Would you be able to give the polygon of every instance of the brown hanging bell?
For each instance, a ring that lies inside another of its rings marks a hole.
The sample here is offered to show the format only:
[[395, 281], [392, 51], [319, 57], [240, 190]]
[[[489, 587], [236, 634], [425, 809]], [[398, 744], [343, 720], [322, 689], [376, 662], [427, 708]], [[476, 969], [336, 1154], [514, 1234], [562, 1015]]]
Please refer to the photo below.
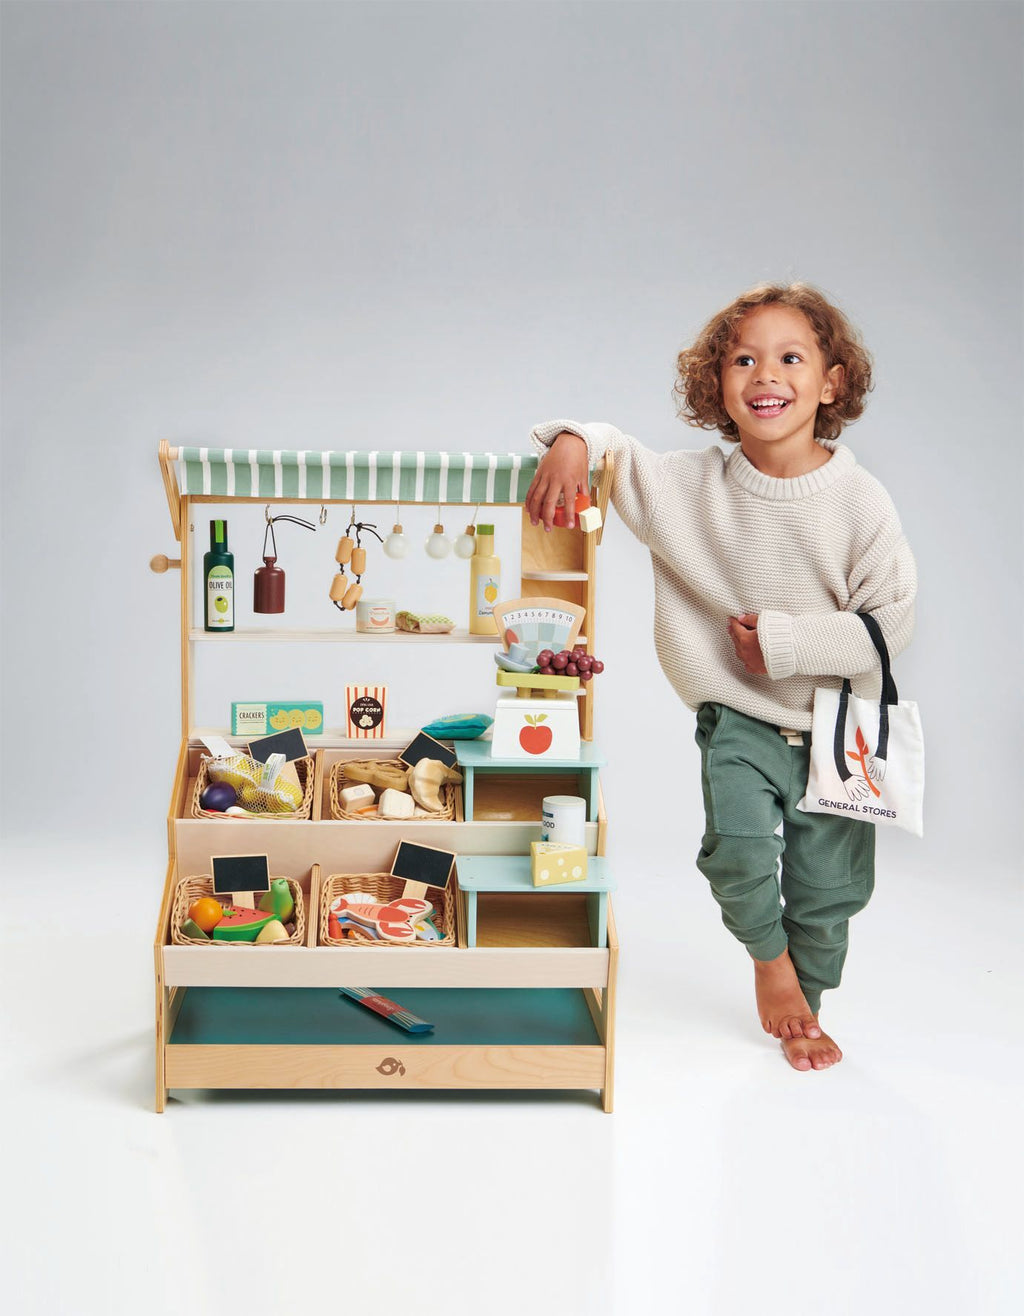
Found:
[[272, 556], [263, 556], [264, 566], [256, 570], [254, 577], [254, 597], [253, 608], [255, 613], [283, 613], [285, 606], [285, 572], [276, 566], [276, 558]]
[[[277, 559], [276, 539], [274, 531], [274, 523], [281, 520], [293, 522], [313, 531], [317, 528], [306, 520], [287, 515], [270, 518], [269, 507], [265, 513], [267, 524], [263, 549], [263, 566], [257, 569], [254, 574], [253, 609], [256, 614], [279, 614], [285, 611], [285, 572], [276, 565]], [[268, 553], [268, 538], [272, 550]]]

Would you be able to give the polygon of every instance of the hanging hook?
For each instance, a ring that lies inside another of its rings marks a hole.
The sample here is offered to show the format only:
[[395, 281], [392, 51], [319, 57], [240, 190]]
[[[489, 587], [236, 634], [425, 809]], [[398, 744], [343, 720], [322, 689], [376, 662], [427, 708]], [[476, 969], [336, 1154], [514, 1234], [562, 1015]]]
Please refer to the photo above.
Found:
[[265, 506], [265, 520], [267, 524], [271, 524], [272, 520], [270, 513], [269, 504]]
[[377, 531], [376, 527], [376, 523], [367, 523], [357, 522], [355, 525], [357, 545], [359, 544], [361, 533], [364, 531], [368, 531], [382, 543], [384, 543], [384, 541]]
[[275, 517], [269, 516], [269, 505], [265, 510], [266, 527], [263, 552], [264, 559], [268, 556], [266, 552], [268, 537], [273, 548], [273, 556], [275, 560], [277, 556], [276, 541], [274, 530], [275, 523], [279, 521], [285, 521], [297, 524], [315, 532], [316, 526], [306, 520], [286, 514], [282, 514]]
[[321, 505], [319, 516], [319, 524], [322, 526], [326, 524], [327, 520], [327, 509], [326, 505]]

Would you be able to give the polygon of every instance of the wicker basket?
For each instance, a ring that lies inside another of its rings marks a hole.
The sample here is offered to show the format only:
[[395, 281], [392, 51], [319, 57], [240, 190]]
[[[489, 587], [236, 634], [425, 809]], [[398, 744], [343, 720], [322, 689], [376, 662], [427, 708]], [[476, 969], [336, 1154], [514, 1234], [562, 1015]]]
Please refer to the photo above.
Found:
[[[441, 788], [442, 809], [436, 813], [423, 810], [417, 805], [417, 811], [411, 819], [396, 820], [379, 818], [375, 815], [370, 816], [346, 809], [341, 800], [341, 791], [346, 786], [345, 767], [355, 765], [355, 761], [337, 761], [330, 770], [330, 801], [331, 817], [336, 820], [381, 821], [400, 821], [405, 822], [428, 821], [451, 821], [455, 818], [456, 783], [444, 783]], [[382, 766], [403, 769], [409, 766], [398, 759], [359, 761], [361, 766], [372, 762], [374, 766]], [[350, 781], [346, 784], [358, 784]]]
[[429, 887], [426, 897], [434, 906], [433, 920], [441, 936], [437, 941], [417, 941], [397, 943], [367, 937], [365, 942], [347, 938], [339, 940], [328, 935], [329, 916], [331, 905], [338, 896], [358, 891], [366, 892], [383, 904], [402, 896], [406, 881], [388, 873], [368, 874], [335, 874], [325, 878], [321, 889], [319, 919], [319, 945], [354, 947], [364, 945], [402, 949], [456, 945], [456, 879], [453, 874], [446, 889]]
[[[221, 947], [251, 947], [256, 943], [240, 941], [214, 941], [212, 937], [203, 939], [191, 938], [182, 933], [181, 928], [188, 915], [188, 910], [196, 899], [203, 896], [213, 896], [213, 880], [211, 876], [192, 876], [181, 879], [176, 888], [171, 921], [173, 943], [177, 945], [194, 946], [207, 946], [215, 944]], [[306, 920], [303, 895], [299, 883], [291, 878], [287, 878], [295, 906], [293, 917], [295, 931], [288, 939], [264, 944], [268, 946], [302, 946], [305, 940]]]
[[[259, 814], [255, 821], [291, 821], [310, 818], [312, 809], [314, 781], [314, 759], [312, 754], [293, 761], [303, 794], [302, 802], [296, 811], [284, 813], [273, 813]], [[191, 800], [191, 816], [195, 818], [233, 821], [237, 820], [254, 821], [252, 816], [237, 818], [220, 812], [203, 810], [199, 803], [202, 793], [210, 783], [207, 757], [202, 757]]]

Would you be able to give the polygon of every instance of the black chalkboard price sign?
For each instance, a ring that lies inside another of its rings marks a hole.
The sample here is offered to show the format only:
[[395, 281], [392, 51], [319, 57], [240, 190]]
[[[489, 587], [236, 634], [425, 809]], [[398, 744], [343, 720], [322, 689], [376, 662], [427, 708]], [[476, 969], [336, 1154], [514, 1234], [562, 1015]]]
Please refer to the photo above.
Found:
[[287, 762], [306, 757], [308, 752], [300, 730], [294, 728], [249, 742], [247, 747], [250, 757], [261, 763], [266, 763], [273, 753], [283, 753]]
[[400, 841], [391, 870], [393, 876], [405, 879], [404, 895], [429, 897], [428, 887], [443, 888], [447, 886], [454, 868], [456, 853], [406, 841]]
[[234, 904], [239, 907], [253, 908], [253, 894], [270, 891], [270, 880], [268, 856], [264, 854], [243, 856], [211, 856], [213, 876], [214, 895], [230, 895]]
[[455, 753], [425, 732], [420, 732], [414, 739], [399, 755], [400, 760], [408, 765], [413, 766], [424, 758], [434, 759], [440, 761], [447, 767], [455, 767], [458, 761]]

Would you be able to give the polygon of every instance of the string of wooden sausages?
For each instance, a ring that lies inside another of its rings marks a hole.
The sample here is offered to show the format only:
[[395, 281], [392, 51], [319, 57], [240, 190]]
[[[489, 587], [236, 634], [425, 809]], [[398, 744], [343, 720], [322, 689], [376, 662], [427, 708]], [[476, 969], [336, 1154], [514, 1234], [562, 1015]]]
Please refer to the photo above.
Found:
[[[361, 578], [366, 566], [366, 551], [361, 542], [361, 534], [367, 531], [383, 543], [382, 538], [377, 532], [374, 524], [355, 521], [355, 509], [344, 536], [338, 542], [335, 558], [339, 568], [331, 583], [329, 597], [339, 610], [349, 611], [354, 610], [363, 593]], [[350, 583], [345, 573], [347, 566], [356, 579]], [[356, 535], [354, 541], [351, 536], [353, 529]]]

